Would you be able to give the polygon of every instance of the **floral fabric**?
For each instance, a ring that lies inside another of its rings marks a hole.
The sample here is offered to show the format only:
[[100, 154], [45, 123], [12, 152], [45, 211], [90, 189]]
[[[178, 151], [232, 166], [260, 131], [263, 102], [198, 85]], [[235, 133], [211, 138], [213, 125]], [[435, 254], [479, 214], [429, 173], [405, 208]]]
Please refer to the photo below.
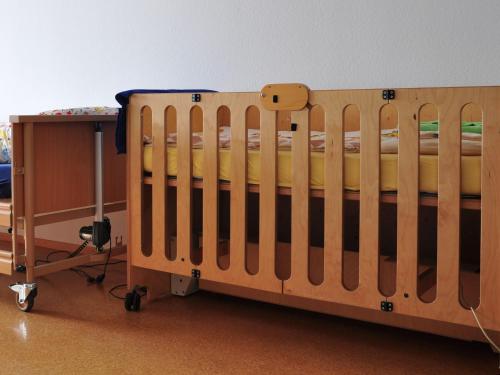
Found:
[[11, 163], [12, 138], [11, 137], [11, 124], [7, 123], [0, 123], [0, 164], [6, 164]]
[[118, 108], [106, 107], [103, 106], [99, 107], [83, 107], [77, 108], [59, 109], [44, 111], [40, 113], [40, 115], [59, 116], [70, 116], [75, 115], [73, 116], [84, 115], [117, 115], [118, 111]]

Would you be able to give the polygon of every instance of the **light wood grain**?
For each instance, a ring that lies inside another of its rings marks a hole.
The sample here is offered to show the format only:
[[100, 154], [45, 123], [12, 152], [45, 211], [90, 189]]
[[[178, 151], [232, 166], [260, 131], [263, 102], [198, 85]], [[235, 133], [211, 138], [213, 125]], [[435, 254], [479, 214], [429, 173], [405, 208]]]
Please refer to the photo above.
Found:
[[230, 266], [233, 272], [243, 273], [246, 272], [246, 265], [247, 221], [247, 130], [246, 117], [247, 109], [245, 105], [231, 106], [231, 115], [232, 119], [231, 124], [231, 179], [230, 206]]
[[310, 282], [308, 269], [309, 261], [309, 230], [310, 200], [309, 196], [310, 170], [310, 147], [309, 112], [307, 109], [299, 112], [292, 112], [292, 123], [297, 123], [297, 130], [293, 133], [292, 144], [292, 199], [291, 208], [292, 212], [291, 233], [291, 275], [290, 282], [285, 282], [285, 286], [289, 291], [292, 287], [294, 291], [301, 285], [307, 286]]
[[152, 110], [153, 157], [152, 176], [153, 180], [152, 191], [153, 239], [153, 247], [152, 256], [157, 262], [161, 263], [168, 248], [169, 244], [167, 237], [169, 223], [167, 219], [166, 211], [168, 207], [165, 182], [166, 176], [166, 142], [165, 142], [167, 131], [166, 115], [168, 108], [161, 106], [154, 106]]
[[306, 85], [298, 83], [296, 84], [269, 84], [263, 87], [261, 91], [261, 103], [265, 109], [273, 111], [298, 111], [303, 109], [308, 103], [308, 95], [309, 91]]
[[412, 102], [412, 91], [398, 91], [398, 98], [393, 102], [399, 113], [399, 138], [398, 161], [398, 186], [397, 209], [397, 274], [396, 278], [397, 292], [399, 296], [407, 295], [412, 297], [412, 301], [417, 295], [418, 242], [419, 189], [419, 124], [421, 117], [418, 106]]
[[219, 267], [217, 261], [218, 237], [219, 224], [218, 221], [218, 193], [219, 143], [219, 136], [217, 122], [217, 107], [205, 107], [203, 110], [203, 135], [204, 139], [203, 152], [203, 179], [204, 183], [203, 192], [203, 262], [204, 268], [210, 268], [212, 273]]

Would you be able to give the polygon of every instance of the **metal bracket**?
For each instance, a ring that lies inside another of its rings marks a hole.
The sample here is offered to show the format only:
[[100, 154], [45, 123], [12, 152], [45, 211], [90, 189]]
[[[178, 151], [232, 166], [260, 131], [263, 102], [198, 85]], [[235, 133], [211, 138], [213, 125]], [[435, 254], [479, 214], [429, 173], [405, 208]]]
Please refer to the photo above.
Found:
[[199, 290], [199, 279], [197, 278], [178, 275], [172, 273], [171, 278], [171, 293], [174, 295], [183, 296], [187, 296], [196, 292]]
[[394, 100], [395, 98], [395, 90], [391, 89], [387, 89], [382, 91], [382, 98], [385, 100]]
[[200, 102], [201, 100], [201, 94], [197, 93], [193, 94], [192, 95], [192, 102]]
[[382, 301], [381, 304], [381, 310], [385, 312], [392, 312], [394, 308], [394, 306], [392, 302], [386, 301]]
[[34, 297], [36, 297], [37, 289], [37, 284], [35, 283], [21, 283], [17, 282], [19, 283], [11, 284], [9, 287], [10, 289], [16, 293], [17, 293], [18, 297], [18, 302], [22, 304], [24, 303], [29, 296], [33, 293], [34, 293]]
[[192, 269], [191, 274], [192, 277], [196, 279], [199, 279], [201, 276], [201, 271], [196, 269]]

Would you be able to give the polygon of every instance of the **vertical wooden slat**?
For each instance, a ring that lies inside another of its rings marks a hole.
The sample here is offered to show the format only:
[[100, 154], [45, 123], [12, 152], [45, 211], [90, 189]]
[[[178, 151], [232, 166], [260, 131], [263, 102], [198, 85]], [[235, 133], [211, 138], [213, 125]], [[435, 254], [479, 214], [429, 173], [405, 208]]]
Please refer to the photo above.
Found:
[[217, 109], [214, 105], [204, 107], [203, 116], [203, 135], [204, 139], [203, 154], [203, 266], [214, 272], [219, 269], [217, 262], [218, 232], [218, 163], [219, 153], [217, 117]]
[[246, 106], [234, 106], [230, 108], [232, 120], [231, 122], [231, 182], [230, 205], [230, 266], [233, 272], [241, 273], [245, 272], [245, 263], [247, 228], [247, 141]]
[[153, 233], [153, 246], [152, 257], [158, 260], [164, 260], [165, 251], [168, 245], [166, 239], [167, 227], [166, 204], [166, 187], [165, 183], [166, 175], [166, 155], [165, 108], [162, 106], [156, 106], [152, 108], [152, 125], [153, 145], [152, 158], [153, 156], [152, 175], [152, 201]]
[[[459, 286], [460, 215], [461, 157], [461, 136], [460, 115], [461, 107], [455, 103], [445, 103], [439, 107], [440, 119], [440, 126], [438, 172], [438, 223], [437, 246], [437, 302], [445, 308], [456, 309], [459, 302], [458, 294]], [[453, 95], [450, 90], [449, 98], [453, 99]]]
[[127, 164], [128, 170], [127, 175], [128, 181], [127, 185], [128, 233], [128, 241], [127, 258], [129, 267], [127, 269], [127, 283], [129, 288], [133, 288], [133, 267], [135, 259], [142, 256], [142, 227], [143, 223], [142, 218], [143, 194], [143, 144], [142, 125], [141, 110], [132, 97], [127, 112]]
[[34, 219], [35, 197], [35, 189], [34, 150], [34, 123], [24, 123], [24, 178], [25, 182], [24, 195], [24, 211], [25, 215], [24, 220], [24, 228], [26, 267], [26, 281], [29, 283], [34, 281], [35, 252], [34, 235], [35, 237]]
[[179, 106], [177, 108], [177, 161], [178, 165], [177, 172], [177, 239], [176, 243], [177, 249], [177, 258], [188, 262], [190, 259], [190, 254], [192, 246], [192, 176], [191, 123], [189, 107]]
[[479, 313], [486, 327], [500, 332], [500, 305], [499, 301], [500, 279], [499, 267], [500, 263], [500, 146], [500, 88], [488, 89], [483, 108], [483, 138], [481, 182], [482, 193], [481, 216], [481, 253], [480, 276], [480, 300]]
[[361, 145], [360, 166], [360, 229], [359, 252], [359, 285], [364, 290], [376, 293], [378, 289], [379, 234], [380, 181], [380, 120], [379, 115], [380, 105], [374, 102], [372, 97], [368, 94], [361, 105], [360, 112]]
[[325, 284], [330, 284], [341, 285], [342, 281], [343, 232], [343, 201], [344, 181], [343, 176], [344, 162], [343, 110], [340, 106], [336, 107], [332, 105], [325, 108], [325, 128], [326, 136], [325, 143], [324, 166], [325, 181], [324, 192], [324, 252]]
[[403, 90], [398, 92], [398, 98], [395, 102], [399, 113], [399, 137], [398, 160], [398, 184], [397, 207], [397, 268], [396, 289], [399, 296], [407, 294], [414, 300], [417, 296], [418, 243], [419, 184], [419, 117], [418, 110], [411, 100], [411, 92]]
[[309, 251], [309, 217], [310, 212], [309, 208], [310, 204], [309, 197], [310, 173], [310, 151], [309, 110], [293, 111], [291, 117], [291, 123], [297, 125], [297, 130], [293, 133], [292, 144], [292, 184], [291, 189], [292, 193], [291, 202], [291, 277], [297, 286], [301, 284], [305, 287], [310, 283], [308, 275]]
[[260, 109], [260, 127], [261, 141], [260, 156], [261, 168], [259, 202], [259, 274], [269, 275], [270, 278], [276, 279], [275, 275], [276, 235], [276, 231], [277, 181], [277, 131], [276, 127], [277, 117], [276, 112]]

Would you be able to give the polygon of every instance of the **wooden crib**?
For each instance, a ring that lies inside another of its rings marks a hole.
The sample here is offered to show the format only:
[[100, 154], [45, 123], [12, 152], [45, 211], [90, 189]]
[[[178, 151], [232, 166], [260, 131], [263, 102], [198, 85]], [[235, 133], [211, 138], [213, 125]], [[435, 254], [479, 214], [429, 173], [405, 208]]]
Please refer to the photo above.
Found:
[[[163, 94], [136, 94], [131, 97], [127, 115], [129, 248], [129, 287], [145, 286], [151, 299], [169, 291], [170, 274], [196, 277], [203, 289], [364, 320], [467, 339], [484, 340], [469, 307], [474, 307], [483, 326], [498, 338], [500, 334], [500, 87], [438, 88], [383, 90], [309, 90], [301, 84], [265, 85], [261, 92], [243, 93]], [[483, 122], [479, 196], [462, 195], [461, 122], [477, 116]], [[434, 116], [440, 121], [437, 194], [420, 193], [419, 123]], [[399, 150], [397, 156], [397, 192], [381, 192], [380, 128], [399, 127]], [[359, 192], [344, 190], [345, 163], [344, 130], [361, 129]], [[323, 162], [323, 186], [312, 188], [310, 181], [312, 163], [309, 136], [311, 130], [323, 130], [326, 134]], [[279, 186], [277, 130], [292, 130], [290, 186]], [[249, 184], [247, 133], [248, 128], [260, 128], [260, 182]], [[231, 125], [229, 180], [219, 180], [221, 161], [218, 137], [220, 125]], [[193, 179], [192, 132], [203, 130], [203, 179]], [[175, 177], [167, 175], [167, 133], [177, 132]], [[152, 173], [144, 173], [144, 134], [152, 137]], [[435, 238], [432, 261], [425, 261], [429, 239], [425, 231], [428, 225]], [[464, 226], [477, 228], [477, 236], [464, 234]], [[473, 259], [471, 268], [465, 265], [464, 259]]]

